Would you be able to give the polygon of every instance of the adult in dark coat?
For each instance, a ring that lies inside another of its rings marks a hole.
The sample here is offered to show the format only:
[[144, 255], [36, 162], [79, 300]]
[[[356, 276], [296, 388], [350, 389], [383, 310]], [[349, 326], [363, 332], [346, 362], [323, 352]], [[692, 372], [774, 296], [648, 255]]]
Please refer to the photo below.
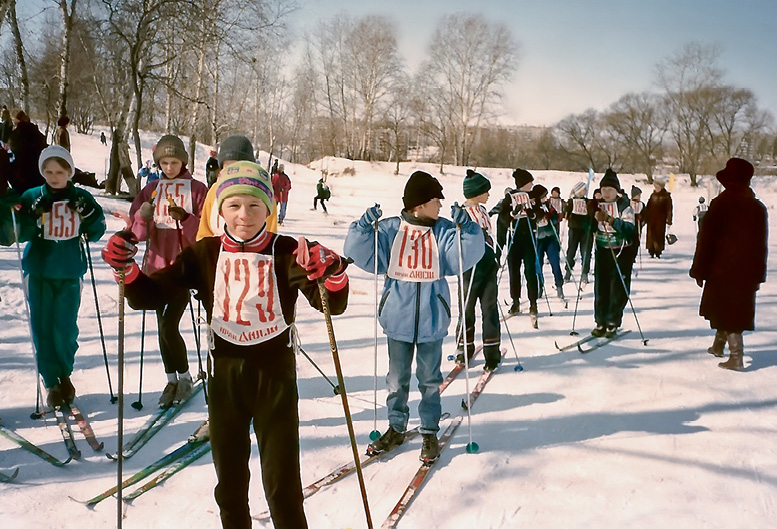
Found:
[[726, 369], [743, 370], [743, 350], [742, 331], [754, 329], [755, 307], [755, 293], [766, 278], [768, 227], [766, 207], [756, 198], [749, 184], [754, 171], [753, 166], [745, 160], [731, 157], [724, 169], [717, 173], [717, 178], [726, 189], [712, 201], [699, 232], [693, 263], [689, 273], [703, 289], [699, 314], [710, 321], [710, 327], [716, 330], [713, 346], [708, 349], [708, 353], [721, 357], [727, 341], [731, 357], [718, 365]]
[[8, 142], [8, 139], [13, 129], [13, 123], [11, 117], [10, 112], [7, 107], [3, 105], [0, 111], [0, 142], [4, 144]]
[[39, 170], [38, 163], [40, 154], [47, 145], [45, 137], [38, 129], [37, 125], [31, 123], [24, 111], [19, 111], [14, 117], [15, 126], [9, 137], [8, 144], [14, 156], [14, 160], [12, 164], [12, 171], [8, 179], [9, 184], [20, 194], [29, 189], [43, 185], [45, 181]]
[[70, 122], [70, 119], [66, 116], [62, 116], [64, 117], [60, 117], [57, 123], [58, 126], [55, 132], [54, 143], [63, 147], [69, 151], [71, 150], [71, 147], [69, 131], [67, 130], [67, 126]]
[[642, 212], [642, 222], [647, 226], [646, 243], [646, 248], [652, 258], [659, 258], [665, 247], [666, 226], [671, 226], [672, 222], [673, 207], [670, 193], [665, 188], [665, 181], [657, 177], [654, 181], [654, 190], [649, 199]]

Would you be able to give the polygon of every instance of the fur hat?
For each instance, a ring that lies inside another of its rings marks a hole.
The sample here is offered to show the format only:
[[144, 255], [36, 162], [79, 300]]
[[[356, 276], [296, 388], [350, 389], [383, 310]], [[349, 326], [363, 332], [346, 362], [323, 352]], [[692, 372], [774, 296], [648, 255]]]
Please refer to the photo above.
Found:
[[607, 187], [615, 188], [617, 190], [621, 189], [620, 183], [616, 173], [609, 167], [605, 172], [605, 173], [600, 182], [599, 186], [600, 188]]
[[220, 211], [223, 201], [230, 196], [241, 194], [250, 195], [261, 199], [267, 207], [269, 215], [273, 208], [273, 190], [269, 174], [258, 164], [248, 161], [238, 161], [223, 169], [216, 188], [216, 200], [217, 210]]
[[581, 194], [583, 192], [585, 192], [587, 186], [585, 182], [580, 181], [575, 184], [572, 189], [572, 197], [577, 196]]
[[181, 160], [184, 166], [188, 163], [188, 155], [184, 145], [181, 139], [174, 135], [164, 135], [159, 140], [153, 150], [153, 156], [155, 163], [159, 164], [161, 159], [167, 157], [172, 157]]
[[43, 169], [46, 162], [51, 159], [57, 158], [67, 163], [70, 168], [68, 179], [72, 178], [74, 174], [75, 166], [71, 155], [69, 151], [63, 147], [56, 145], [52, 145], [42, 150], [39, 157], [38, 166], [40, 173], [43, 174]]
[[527, 184], [533, 181], [534, 179], [531, 173], [524, 169], [517, 168], [513, 171], [512, 176], [515, 180], [516, 186], [519, 189], [523, 187]]
[[754, 173], [754, 166], [749, 162], [740, 158], [730, 158], [727, 162], [725, 168], [718, 172], [716, 176], [723, 186], [727, 188], [731, 186], [749, 186], [750, 181]]
[[408, 211], [415, 207], [426, 203], [435, 198], [444, 199], [442, 192], [442, 187], [438, 180], [428, 173], [421, 171], [415, 171], [409, 178], [405, 186], [403, 196], [403, 201], [404, 209]]
[[633, 199], [642, 194], [642, 190], [638, 187], [634, 185], [632, 185], [631, 190], [631, 198]]
[[255, 162], [253, 147], [249, 139], [245, 135], [236, 134], [228, 137], [221, 143], [217, 157], [220, 166], [223, 167], [224, 162], [228, 160]]
[[466, 198], [470, 198], [475, 197], [487, 192], [491, 189], [491, 184], [489, 180], [481, 174], [469, 169], [466, 172], [466, 176], [463, 182], [463, 193]]

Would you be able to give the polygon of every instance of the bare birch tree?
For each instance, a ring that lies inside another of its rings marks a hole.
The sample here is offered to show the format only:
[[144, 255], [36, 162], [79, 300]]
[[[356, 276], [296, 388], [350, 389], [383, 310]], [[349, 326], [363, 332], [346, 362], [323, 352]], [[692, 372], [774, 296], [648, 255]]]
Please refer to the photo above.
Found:
[[67, 115], [67, 101], [69, 82], [71, 35], [76, 12], [77, 0], [71, 0], [68, 6], [68, 0], [59, 0], [59, 8], [63, 24], [60, 71], [59, 80], [59, 96], [57, 106], [57, 114], [60, 118]]

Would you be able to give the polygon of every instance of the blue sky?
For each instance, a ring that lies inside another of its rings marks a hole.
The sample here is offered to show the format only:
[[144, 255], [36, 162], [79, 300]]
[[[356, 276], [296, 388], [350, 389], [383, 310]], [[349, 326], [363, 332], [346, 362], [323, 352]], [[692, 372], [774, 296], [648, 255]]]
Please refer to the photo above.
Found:
[[301, 8], [292, 15], [292, 30], [296, 36], [319, 20], [345, 13], [353, 17], [374, 14], [386, 15], [396, 22], [400, 50], [410, 67], [415, 67], [422, 60], [437, 22], [443, 13], [474, 12], [482, 14], [488, 21], [505, 23], [520, 44], [519, 64], [514, 81], [506, 90], [504, 121], [513, 124], [550, 125], [571, 113], [579, 113], [591, 107], [603, 109], [626, 93], [655, 90], [655, 65], [690, 41], [718, 45], [722, 52], [719, 63], [727, 83], [753, 90], [761, 106], [771, 110], [777, 117], [777, 0], [390, 0], [300, 0]]

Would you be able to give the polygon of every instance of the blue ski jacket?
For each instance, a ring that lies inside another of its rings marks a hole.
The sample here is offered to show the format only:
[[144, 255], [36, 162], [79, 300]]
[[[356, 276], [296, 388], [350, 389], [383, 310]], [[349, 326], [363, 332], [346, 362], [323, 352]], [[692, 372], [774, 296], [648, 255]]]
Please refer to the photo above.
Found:
[[[395, 340], [411, 343], [425, 343], [439, 340], [447, 336], [451, 318], [451, 306], [449, 286], [444, 276], [457, 276], [459, 272], [459, 256], [456, 235], [456, 225], [448, 219], [440, 218], [432, 225], [432, 232], [438, 244], [441, 278], [432, 282], [414, 282], [394, 279], [386, 276], [392, 247], [401, 222], [400, 217], [391, 217], [378, 221], [378, 273], [385, 276], [384, 286], [378, 309], [378, 318], [385, 335]], [[375, 231], [373, 226], [362, 227], [357, 220], [350, 225], [344, 246], [344, 254], [352, 259], [355, 265], [369, 273], [374, 273]], [[485, 246], [483, 231], [477, 223], [470, 220], [461, 226], [462, 261], [463, 271], [472, 268], [484, 254]], [[419, 222], [413, 217], [404, 213], [403, 218], [411, 224]]]

